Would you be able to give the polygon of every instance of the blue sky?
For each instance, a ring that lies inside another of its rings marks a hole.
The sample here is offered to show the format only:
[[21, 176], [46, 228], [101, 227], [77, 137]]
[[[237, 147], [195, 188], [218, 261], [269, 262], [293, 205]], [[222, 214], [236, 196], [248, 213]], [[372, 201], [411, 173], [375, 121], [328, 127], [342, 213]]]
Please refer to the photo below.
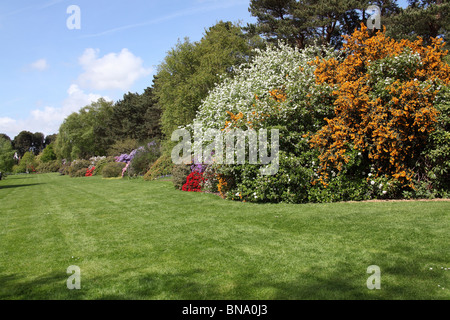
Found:
[[[42, 132], [46, 135], [56, 133], [65, 116], [102, 97], [116, 101], [127, 92], [142, 93], [145, 88], [150, 86], [157, 67], [178, 40], [188, 36], [191, 41], [201, 40], [204, 30], [221, 20], [246, 23], [255, 21], [248, 11], [249, 0], [169, 0], [165, 1], [145, 0], [18, 0], [0, 2], [0, 42], [3, 48], [0, 60], [0, 133], [5, 133], [13, 138], [21, 131]], [[80, 29], [69, 29], [66, 22], [73, 14], [66, 11], [70, 5], [77, 5], [80, 10]], [[400, 0], [400, 5], [407, 2]]]
[[[0, 62], [0, 133], [6, 133], [12, 138], [23, 130], [48, 134], [56, 133], [64, 117], [102, 96], [117, 102], [127, 91], [142, 93], [145, 88], [151, 85], [156, 68], [179, 39], [189, 37], [191, 41], [201, 40], [204, 30], [220, 20], [249, 22], [254, 20], [248, 12], [249, 0], [175, 0], [165, 1], [131, 0], [126, 1], [110, 0], [17, 0], [0, 2], [0, 41], [3, 47]], [[69, 29], [66, 22], [73, 14], [66, 11], [71, 4], [80, 7], [80, 29]]]

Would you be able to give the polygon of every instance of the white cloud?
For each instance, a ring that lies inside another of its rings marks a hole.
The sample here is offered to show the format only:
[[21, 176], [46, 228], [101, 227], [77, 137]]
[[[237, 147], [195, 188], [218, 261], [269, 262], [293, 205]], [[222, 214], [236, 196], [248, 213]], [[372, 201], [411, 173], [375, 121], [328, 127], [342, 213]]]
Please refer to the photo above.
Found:
[[11, 118], [7, 117], [0, 117], [0, 133], [2, 133], [7, 134], [12, 140], [16, 134], [17, 136], [17, 133], [21, 131], [21, 130], [17, 121]]
[[[5, 133], [13, 139], [20, 131], [27, 130], [33, 132], [42, 132], [47, 135], [59, 132], [58, 131], [59, 127], [67, 116], [96, 101], [103, 96], [91, 93], [86, 93], [77, 86], [79, 85], [72, 84], [67, 91], [68, 97], [63, 102], [61, 107], [57, 108], [49, 106], [43, 108], [32, 110], [26, 119], [17, 120], [7, 117], [0, 118], [0, 133]], [[102, 97], [106, 100], [112, 100], [107, 97]]]
[[45, 71], [49, 66], [46, 60], [47, 59], [40, 59], [30, 64], [30, 68], [34, 70], [41, 71]]
[[79, 59], [79, 63], [83, 67], [84, 71], [78, 78], [78, 82], [81, 87], [96, 90], [114, 90], [118, 89], [124, 91], [129, 90], [136, 81], [151, 74], [153, 70], [150, 68], [144, 68], [142, 58], [137, 57], [126, 48], [122, 49], [120, 53], [110, 53], [102, 57], [98, 58], [99, 50], [88, 48]]
[[63, 102], [61, 110], [64, 115], [63, 120], [67, 116], [74, 112], [78, 111], [82, 108], [94, 102], [103, 97], [106, 100], [112, 100], [107, 97], [104, 97], [100, 95], [91, 93], [88, 94], [81, 90], [78, 85], [72, 84], [67, 91], [68, 96]]

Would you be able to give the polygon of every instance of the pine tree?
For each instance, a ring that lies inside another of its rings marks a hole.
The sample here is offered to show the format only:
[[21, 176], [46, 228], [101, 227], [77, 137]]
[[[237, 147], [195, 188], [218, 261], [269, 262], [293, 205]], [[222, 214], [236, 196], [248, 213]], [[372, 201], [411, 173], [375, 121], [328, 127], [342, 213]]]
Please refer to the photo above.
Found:
[[442, 37], [448, 46], [450, 21], [450, 0], [409, 0], [409, 6], [398, 14], [392, 17], [387, 28], [387, 35], [396, 39], [405, 39], [414, 40], [419, 36], [423, 38], [425, 44], [431, 44], [431, 38]]

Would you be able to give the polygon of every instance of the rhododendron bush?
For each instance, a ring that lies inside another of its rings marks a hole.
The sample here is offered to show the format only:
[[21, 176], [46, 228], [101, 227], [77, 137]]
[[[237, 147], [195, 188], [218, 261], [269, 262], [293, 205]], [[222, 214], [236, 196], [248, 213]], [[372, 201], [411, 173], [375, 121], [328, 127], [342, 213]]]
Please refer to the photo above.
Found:
[[131, 177], [139, 176], [145, 174], [148, 170], [151, 164], [153, 164], [158, 158], [160, 154], [160, 144], [154, 141], [149, 143], [145, 146], [140, 147], [131, 151], [130, 154], [122, 154], [116, 157], [115, 156], [116, 162], [124, 163], [125, 165], [122, 172], [122, 178], [126, 174]]
[[448, 197], [450, 143], [449, 124], [449, 101], [450, 67], [443, 60], [446, 54], [441, 40], [435, 39], [431, 46], [425, 46], [420, 38], [414, 42], [406, 40], [396, 41], [387, 37], [383, 31], [370, 35], [364, 25], [346, 38], [342, 50], [338, 51], [318, 46], [312, 46], [300, 51], [282, 44], [259, 51], [254, 60], [236, 69], [234, 77], [226, 79], [212, 91], [200, 106], [195, 123], [204, 131], [211, 128], [227, 132], [234, 129], [279, 129], [280, 135], [279, 171], [273, 176], [262, 176], [259, 170], [260, 165], [250, 164], [226, 165], [215, 163], [203, 169], [203, 186], [219, 192], [224, 197], [241, 201], [264, 202], [302, 202], [356, 200], [408, 197]]

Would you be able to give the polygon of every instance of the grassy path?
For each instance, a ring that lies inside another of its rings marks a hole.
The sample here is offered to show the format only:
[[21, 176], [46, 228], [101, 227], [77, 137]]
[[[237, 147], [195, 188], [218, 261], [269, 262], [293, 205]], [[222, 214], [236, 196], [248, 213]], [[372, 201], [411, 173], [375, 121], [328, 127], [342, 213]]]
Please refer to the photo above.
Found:
[[[14, 176], [0, 182], [0, 299], [450, 299], [450, 202], [391, 202], [290, 205], [260, 205], [224, 201], [214, 195], [176, 192], [169, 181], [146, 182], [139, 180], [103, 180], [97, 177], [76, 179], [51, 174]], [[370, 265], [378, 265], [381, 269], [382, 290], [367, 290], [366, 282], [370, 275], [365, 272]], [[73, 264], [81, 268], [81, 290], [68, 290], [66, 269]]]

